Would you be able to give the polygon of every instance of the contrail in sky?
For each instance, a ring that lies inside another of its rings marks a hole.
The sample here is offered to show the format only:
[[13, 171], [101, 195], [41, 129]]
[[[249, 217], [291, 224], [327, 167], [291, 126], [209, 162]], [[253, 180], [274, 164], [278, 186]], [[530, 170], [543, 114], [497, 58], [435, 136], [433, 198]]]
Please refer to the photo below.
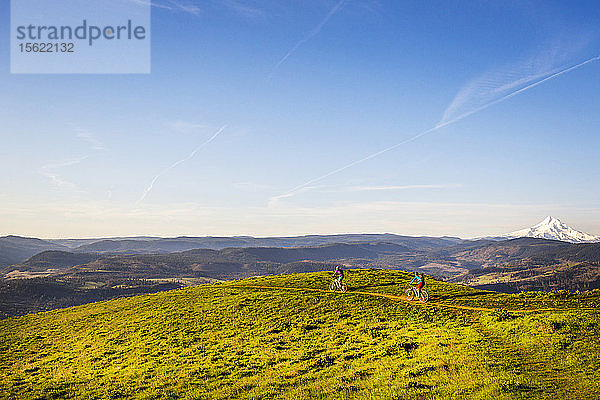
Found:
[[470, 111], [464, 113], [450, 120], [438, 123], [434, 128], [437, 129], [449, 125], [475, 113], [513, 97], [527, 90], [537, 86], [547, 81], [579, 68], [589, 63], [600, 60], [600, 56], [596, 56], [567, 68], [555, 72], [542, 79], [527, 85], [522, 88], [513, 91], [495, 100], [489, 102]]
[[153, 179], [149, 186], [148, 186], [139, 200], [140, 202], [144, 200], [149, 193], [153, 188], [159, 177], [180, 164], [189, 160], [194, 157], [199, 150], [211, 142], [221, 133], [226, 129], [227, 125], [222, 126], [217, 132], [206, 141], [201, 144], [192, 151], [187, 157], [177, 161], [156, 175]]
[[340, 0], [329, 12], [321, 22], [314, 28], [303, 38], [298, 41], [278, 62], [273, 68], [268, 78], [271, 79], [277, 70], [292, 54], [296, 52], [299, 47], [312, 38], [318, 34], [333, 15], [340, 11], [348, 0]]
[[343, 171], [356, 165], [388, 152], [442, 128], [457, 122], [471, 115], [515, 96], [554, 78], [579, 68], [589, 63], [600, 60], [600, 55], [551, 74], [542, 79], [532, 83], [501, 97], [447, 121], [442, 121], [430, 128], [391, 146], [376, 152], [331, 171], [321, 176], [312, 179], [282, 194], [271, 198], [269, 203], [273, 203], [281, 199], [291, 197], [306, 189], [309, 186], [328, 177]]

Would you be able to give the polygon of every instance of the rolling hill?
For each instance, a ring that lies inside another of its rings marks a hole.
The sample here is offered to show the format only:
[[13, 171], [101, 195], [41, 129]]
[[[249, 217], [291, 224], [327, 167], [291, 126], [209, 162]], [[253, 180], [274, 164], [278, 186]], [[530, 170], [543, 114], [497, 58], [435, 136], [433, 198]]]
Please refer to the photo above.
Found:
[[600, 288], [600, 243], [586, 243], [578, 244], [534, 238], [520, 238], [505, 241], [484, 243], [484, 245], [462, 249], [458, 247], [449, 250], [454, 263], [466, 267], [463, 272], [447, 278], [451, 281], [483, 289], [514, 293], [522, 291], [587, 290]]
[[600, 397], [600, 335], [599, 292], [506, 295], [430, 280], [427, 287], [431, 294], [430, 304], [408, 303], [401, 296], [411, 275], [398, 271], [358, 270], [348, 272], [349, 293], [331, 293], [325, 290], [331, 275], [324, 273], [296, 274], [248, 279], [103, 302], [0, 321], [0, 399], [82, 398], [181, 399], [344, 399], [420, 399], [491, 398], [514, 399], [588, 399]]
[[5, 236], [0, 238], [0, 268], [21, 262], [38, 253], [49, 250], [68, 250], [68, 248], [64, 246], [35, 238], [28, 238], [16, 236]]
[[[127, 294], [137, 294], [156, 291], [161, 288], [167, 289], [216, 281], [236, 279], [259, 275], [332, 270], [338, 262], [351, 260], [356, 263], [362, 264], [374, 262], [381, 255], [407, 251], [405, 246], [386, 243], [364, 243], [360, 244], [334, 244], [302, 248], [233, 248], [220, 250], [198, 249], [176, 253], [163, 254], [109, 255], [52, 251], [40, 253], [24, 262], [3, 269], [4, 279], [0, 281], [0, 318], [47, 310], [56, 307], [72, 306], [87, 302], [109, 299]], [[130, 289], [123, 290], [124, 285]]]
[[31, 257], [24, 262], [3, 269], [4, 273], [16, 270], [33, 273], [43, 273], [48, 274], [66, 269], [78, 265], [88, 263], [102, 257], [96, 254], [74, 253], [64, 251], [48, 250], [37, 254]]
[[247, 277], [257, 275], [279, 273], [278, 268], [286, 264], [304, 262], [316, 262], [354, 260], [354, 262], [372, 262], [383, 256], [410, 252], [409, 247], [391, 243], [357, 243], [351, 244], [339, 243], [309, 247], [276, 248], [270, 247], [242, 248], [229, 248], [220, 250], [198, 249], [165, 254], [113, 255], [104, 255], [96, 253], [76, 253], [49, 251], [41, 253], [20, 264], [13, 265], [2, 270], [7, 277], [17, 277], [25, 274], [43, 276], [51, 275], [64, 277], [105, 276], [124, 278], [164, 278], [205, 277], [217, 279], [227, 279]]
[[311, 247], [342, 243], [348, 244], [372, 242], [383, 242], [401, 245], [413, 249], [434, 249], [462, 242], [462, 239], [447, 237], [415, 237], [390, 234], [341, 234], [339, 235], [312, 235], [293, 237], [269, 237], [265, 238], [243, 237], [186, 237], [168, 238], [146, 237], [91, 239], [50, 239], [46, 240], [13, 236], [0, 237], [0, 268], [23, 262], [33, 255], [50, 250], [111, 255], [144, 254], [163, 254], [198, 249], [206, 249], [219, 250], [227, 248], [268, 247]]

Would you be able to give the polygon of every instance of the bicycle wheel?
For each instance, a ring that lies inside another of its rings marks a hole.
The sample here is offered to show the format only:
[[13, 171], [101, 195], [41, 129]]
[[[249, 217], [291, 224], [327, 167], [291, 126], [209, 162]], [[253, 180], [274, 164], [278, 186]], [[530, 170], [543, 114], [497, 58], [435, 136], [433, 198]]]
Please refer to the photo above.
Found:
[[331, 282], [329, 289], [331, 291], [335, 291], [335, 281]]
[[429, 300], [429, 296], [427, 292], [428, 291], [422, 290], [421, 292], [420, 301], [424, 303], [425, 303]]
[[341, 289], [342, 292], [346, 292], [347, 290], [347, 288], [345, 284], [342, 284], [340, 289]]
[[408, 288], [405, 293], [407, 300], [412, 301], [414, 297], [414, 292], [412, 288]]

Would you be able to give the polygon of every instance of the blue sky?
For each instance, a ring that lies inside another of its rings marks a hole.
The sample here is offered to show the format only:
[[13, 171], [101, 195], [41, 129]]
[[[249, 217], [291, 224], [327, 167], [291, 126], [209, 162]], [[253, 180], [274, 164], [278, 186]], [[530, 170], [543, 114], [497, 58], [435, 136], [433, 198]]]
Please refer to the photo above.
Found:
[[[10, 75], [9, 24], [0, 24], [0, 90], [0, 168], [0, 217], [3, 223], [0, 233], [48, 237], [91, 237], [125, 235], [285, 235], [314, 233], [383, 232], [417, 235], [451, 235], [465, 237], [508, 232], [534, 224], [551, 214], [577, 229], [600, 235], [600, 172], [597, 155], [600, 148], [600, 61], [592, 59], [600, 54], [600, 6], [591, 2], [524, 1], [414, 2], [366, 0], [327, 1], [221, 0], [157, 0], [152, 10], [152, 73], [147, 75]], [[10, 21], [10, 4], [0, 3], [3, 21]], [[381, 149], [394, 148], [374, 157]]]

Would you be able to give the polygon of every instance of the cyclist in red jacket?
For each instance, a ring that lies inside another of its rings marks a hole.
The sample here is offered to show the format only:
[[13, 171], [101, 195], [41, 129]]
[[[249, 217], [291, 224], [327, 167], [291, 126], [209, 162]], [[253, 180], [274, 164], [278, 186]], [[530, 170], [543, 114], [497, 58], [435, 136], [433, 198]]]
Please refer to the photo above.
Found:
[[342, 287], [342, 282], [344, 278], [344, 273], [340, 266], [336, 266], [334, 274], [337, 279], [339, 283], [339, 287]]

